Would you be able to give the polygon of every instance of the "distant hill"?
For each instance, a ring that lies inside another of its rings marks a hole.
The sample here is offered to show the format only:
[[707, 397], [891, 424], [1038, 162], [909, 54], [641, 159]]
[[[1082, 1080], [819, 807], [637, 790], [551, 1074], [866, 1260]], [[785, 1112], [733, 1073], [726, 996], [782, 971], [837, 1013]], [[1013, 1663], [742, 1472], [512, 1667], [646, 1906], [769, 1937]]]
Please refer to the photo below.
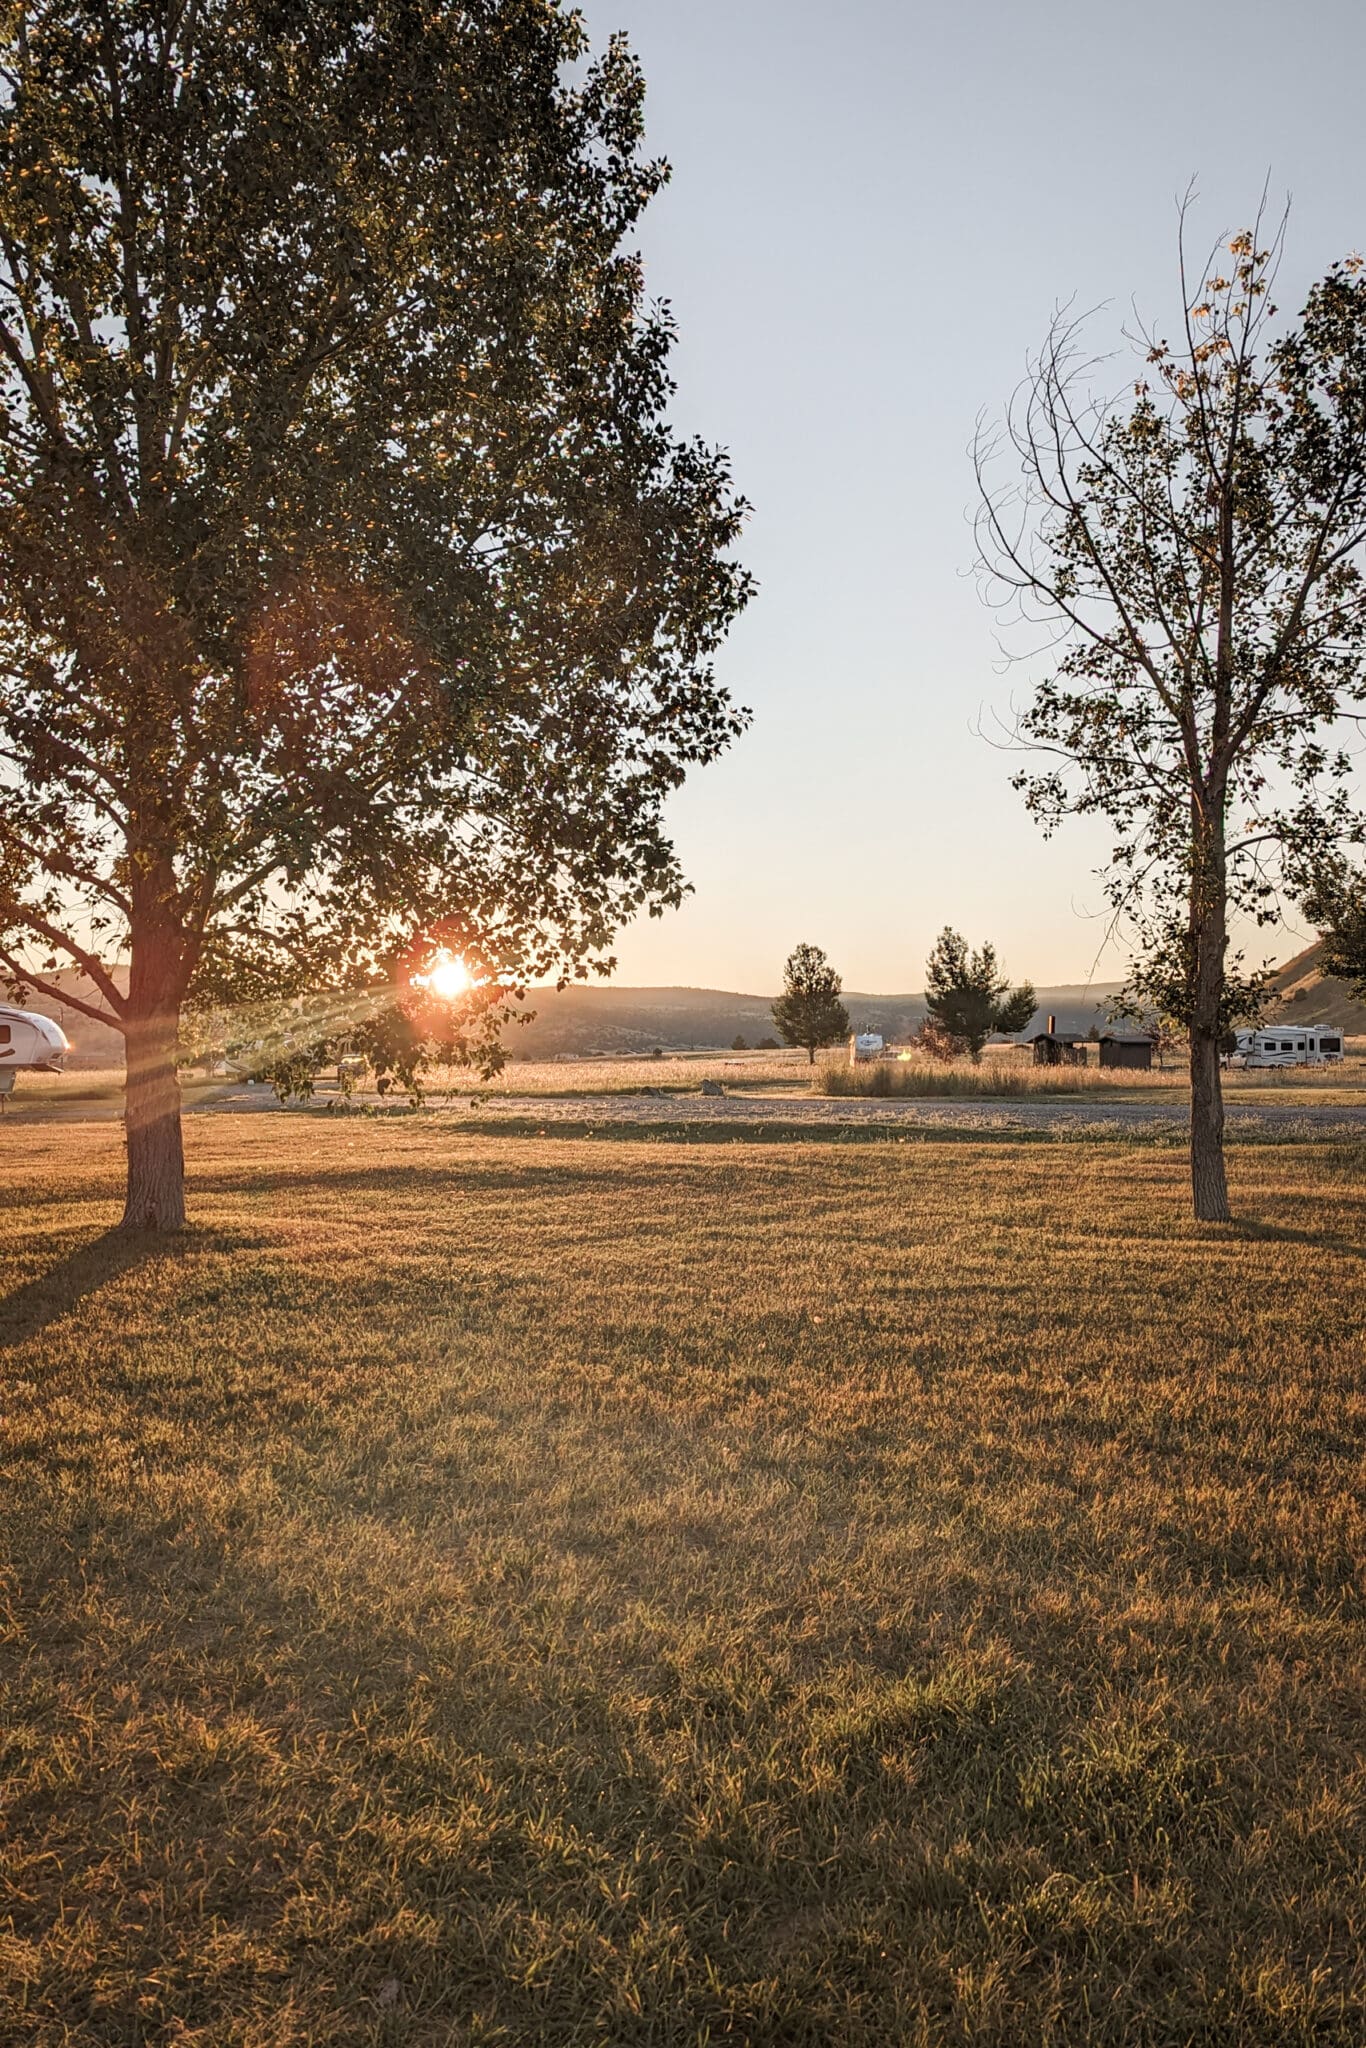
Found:
[[1317, 941], [1276, 971], [1272, 985], [1278, 999], [1270, 1014], [1308, 1023], [1322, 1022], [1354, 1035], [1366, 1034], [1366, 1005], [1353, 996], [1348, 984], [1323, 972], [1321, 962], [1324, 943]]
[[[638, 988], [598, 984], [532, 991], [529, 1007], [535, 1014], [529, 1023], [509, 1029], [506, 1042], [513, 1058], [546, 1058], [561, 1054], [624, 1054], [729, 1047], [738, 1035], [754, 1046], [761, 1038], [775, 1037], [770, 996], [688, 987]], [[881, 994], [854, 991], [843, 996], [854, 1028], [878, 1032], [890, 1040], [903, 1041], [916, 1031], [925, 1018], [925, 999], [921, 993]], [[1039, 1009], [1026, 1034], [1042, 1029], [1048, 1013], [1055, 1014], [1061, 1030], [1084, 1034], [1092, 1024], [1102, 1028], [1118, 984], [1062, 986], [1039, 991]], [[121, 1066], [124, 1051], [119, 1035], [53, 1000], [33, 996], [27, 1006], [59, 1019], [74, 1045], [68, 1064], [74, 1068]], [[83, 978], [68, 972], [50, 978], [88, 999], [91, 992]]]
[[[552, 1057], [558, 1053], [622, 1053], [726, 1047], [739, 1035], [752, 1045], [762, 1038], [775, 1036], [769, 996], [710, 989], [622, 987], [606, 984], [532, 992], [533, 1021], [509, 1032], [507, 1043], [514, 1057]], [[854, 1028], [878, 1032], [890, 1040], [905, 1040], [917, 1030], [927, 1014], [922, 993], [885, 994], [846, 991], [843, 998]], [[1047, 1014], [1055, 1014], [1060, 1029], [1084, 1033], [1093, 1023], [1102, 1027], [1119, 984], [1063, 986], [1039, 991], [1039, 1009], [1029, 1031], [1042, 1030]]]

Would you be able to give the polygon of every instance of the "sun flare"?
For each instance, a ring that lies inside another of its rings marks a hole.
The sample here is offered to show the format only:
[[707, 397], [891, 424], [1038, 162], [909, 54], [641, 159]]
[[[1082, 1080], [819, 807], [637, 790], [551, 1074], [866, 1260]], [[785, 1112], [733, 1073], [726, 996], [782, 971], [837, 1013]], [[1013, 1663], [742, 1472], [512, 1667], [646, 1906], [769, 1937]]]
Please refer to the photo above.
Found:
[[463, 958], [442, 948], [426, 972], [412, 976], [414, 985], [428, 990], [442, 1000], [451, 1001], [467, 993], [473, 985], [473, 977]]

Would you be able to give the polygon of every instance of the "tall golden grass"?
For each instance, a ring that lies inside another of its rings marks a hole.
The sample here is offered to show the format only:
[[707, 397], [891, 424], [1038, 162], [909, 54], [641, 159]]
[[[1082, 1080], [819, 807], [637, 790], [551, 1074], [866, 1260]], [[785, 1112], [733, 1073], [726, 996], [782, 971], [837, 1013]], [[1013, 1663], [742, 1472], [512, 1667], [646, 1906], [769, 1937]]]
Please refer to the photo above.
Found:
[[[1037, 1066], [1017, 1047], [988, 1048], [980, 1065], [965, 1059], [946, 1064], [922, 1058], [881, 1060], [854, 1065], [831, 1062], [820, 1068], [813, 1084], [816, 1093], [837, 1097], [904, 1098], [1012, 1098], [1185, 1091], [1188, 1080], [1179, 1062], [1149, 1069], [1101, 1069], [1097, 1063], [1071, 1066]], [[1245, 1094], [1307, 1090], [1360, 1090], [1366, 1078], [1366, 1069], [1357, 1057], [1332, 1066], [1271, 1069], [1230, 1069], [1223, 1077], [1224, 1092], [1232, 1098]]]

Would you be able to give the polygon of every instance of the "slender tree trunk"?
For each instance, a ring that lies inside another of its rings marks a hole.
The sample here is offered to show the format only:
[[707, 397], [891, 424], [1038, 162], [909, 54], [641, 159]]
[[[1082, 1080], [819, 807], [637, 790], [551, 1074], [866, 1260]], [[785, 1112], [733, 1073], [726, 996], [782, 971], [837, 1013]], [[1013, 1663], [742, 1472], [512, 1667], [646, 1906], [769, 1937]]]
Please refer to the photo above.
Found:
[[184, 987], [179, 937], [163, 913], [172, 896], [169, 867], [147, 862], [133, 887], [128, 1004], [125, 1016], [126, 1069], [125, 1112], [127, 1183], [122, 1229], [176, 1231], [185, 1225], [185, 1202], [180, 1090], [176, 1065], [180, 1003]]
[[1231, 1221], [1224, 1155], [1224, 1116], [1220, 1065], [1227, 928], [1227, 878], [1222, 797], [1215, 798], [1197, 821], [1191, 891], [1191, 937], [1194, 986], [1190, 1033], [1191, 1125], [1190, 1157], [1194, 1214], [1201, 1221]]
[[1224, 1136], [1224, 1116], [1219, 1059], [1219, 1035], [1191, 1029], [1190, 1067], [1191, 1081], [1191, 1169], [1194, 1212], [1199, 1220], [1227, 1222], [1230, 1218], [1223, 1144]]

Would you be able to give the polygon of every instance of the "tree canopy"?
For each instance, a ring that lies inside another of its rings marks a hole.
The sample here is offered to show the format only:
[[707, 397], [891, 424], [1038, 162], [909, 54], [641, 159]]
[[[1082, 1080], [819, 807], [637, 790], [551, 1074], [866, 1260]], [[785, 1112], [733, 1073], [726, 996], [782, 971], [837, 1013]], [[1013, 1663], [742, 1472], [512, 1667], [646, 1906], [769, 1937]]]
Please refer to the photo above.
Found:
[[552, 0], [334, 0], [57, 0], [4, 12], [0, 36], [0, 969], [34, 989], [62, 963], [87, 977], [71, 1006], [119, 1026], [128, 1042], [129, 1222], [177, 1223], [182, 1209], [174, 1051], [177, 1012], [197, 999], [395, 985], [438, 942], [461, 950], [494, 1000], [529, 978], [581, 973], [628, 917], [677, 903], [686, 885], [660, 817], [663, 797], [742, 726], [711, 659], [749, 587], [729, 553], [743, 515], [721, 454], [669, 431], [668, 310], [649, 307], [629, 236], [667, 171], [641, 154], [643, 80], [620, 38], [591, 61], [580, 19]]
[[1123, 398], [1097, 397], [1080, 325], [1063, 317], [1053, 328], [1007, 423], [1004, 446], [1018, 464], [1018, 483], [997, 486], [993, 459], [1002, 443], [986, 437], [979, 451], [983, 558], [998, 596], [1050, 650], [1016, 737], [1044, 758], [1016, 780], [1046, 831], [1070, 814], [1099, 814], [1115, 829], [1108, 891], [1116, 913], [1131, 920], [1139, 955], [1135, 995], [1189, 1026], [1192, 1092], [1192, 1188], [1199, 1216], [1228, 1218], [1218, 1051], [1230, 1021], [1257, 1010], [1262, 978], [1228, 957], [1231, 914], [1274, 920], [1278, 895], [1361, 831], [1347, 791], [1352, 762], [1334, 732], [1366, 699], [1366, 285], [1358, 257], [1336, 265], [1309, 294], [1297, 324], [1275, 337], [1271, 297], [1281, 240], [1257, 228], [1232, 236], [1192, 278], [1182, 254], [1176, 341], [1154, 331], [1137, 335], [1134, 384]]

